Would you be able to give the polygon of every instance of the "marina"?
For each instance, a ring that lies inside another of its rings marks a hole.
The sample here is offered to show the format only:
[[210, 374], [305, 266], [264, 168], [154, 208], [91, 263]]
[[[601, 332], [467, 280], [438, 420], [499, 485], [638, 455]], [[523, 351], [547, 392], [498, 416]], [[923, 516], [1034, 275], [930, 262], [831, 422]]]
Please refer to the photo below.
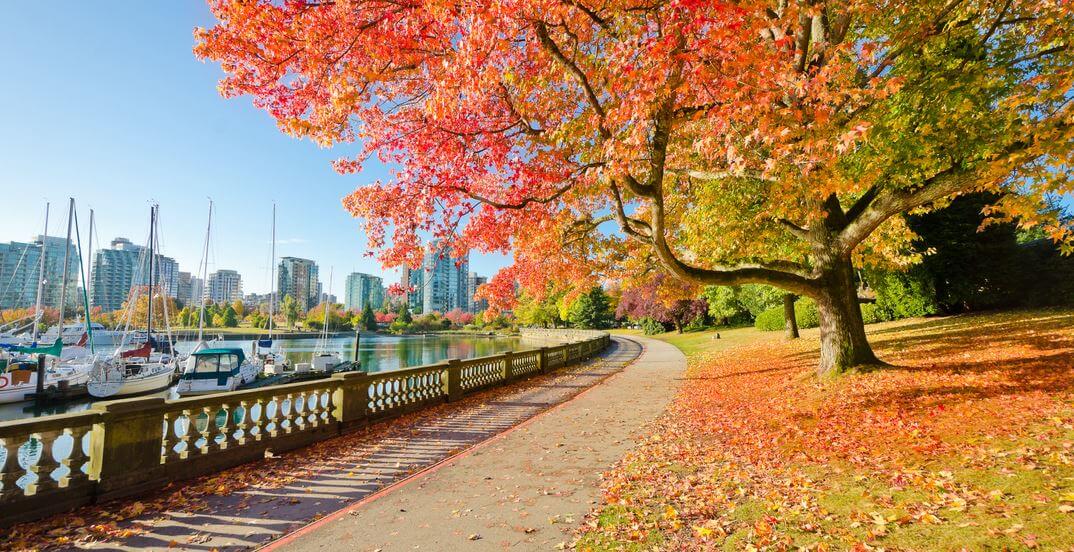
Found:
[[[357, 358], [363, 370], [374, 373], [396, 371], [408, 367], [430, 364], [453, 358], [466, 359], [519, 349], [520, 338], [453, 335], [400, 336], [362, 333]], [[85, 411], [97, 400], [87, 395], [69, 401], [38, 404], [28, 401], [0, 405], [0, 421], [15, 420], [48, 415]], [[279, 338], [275, 340], [278, 353], [292, 365], [312, 362], [319, 338], [306, 337], [302, 338]], [[338, 353], [344, 362], [354, 361], [354, 333], [330, 335], [327, 342], [328, 350]], [[210, 340], [209, 345], [215, 348], [240, 348], [248, 358], [253, 354], [253, 340], [226, 340]], [[191, 353], [196, 345], [193, 341], [176, 342], [176, 352], [181, 356]], [[173, 386], [165, 390], [146, 395], [170, 398], [179, 398]]]

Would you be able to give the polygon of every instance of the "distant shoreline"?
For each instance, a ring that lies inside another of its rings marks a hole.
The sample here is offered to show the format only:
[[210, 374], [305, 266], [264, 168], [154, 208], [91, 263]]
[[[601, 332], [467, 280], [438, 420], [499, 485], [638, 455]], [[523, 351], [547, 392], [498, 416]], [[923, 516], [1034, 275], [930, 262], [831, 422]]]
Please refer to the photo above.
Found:
[[[220, 337], [226, 340], [245, 340], [262, 339], [268, 337], [267, 330], [260, 330], [228, 328], [208, 328], [203, 331], [203, 336], [208, 339]], [[472, 337], [512, 337], [513, 335], [490, 332], [469, 332], [457, 330], [448, 330], [437, 332], [423, 332], [396, 334], [384, 332], [371, 332], [362, 330], [359, 334], [363, 337], [368, 336], [422, 336], [426, 335], [439, 336], [454, 335]], [[318, 338], [322, 336], [321, 331], [274, 331], [272, 335], [273, 339], [303, 339]], [[183, 339], [190, 339], [197, 336], [198, 329], [180, 329], [171, 331], [177, 337]], [[329, 332], [329, 337], [353, 337], [356, 332], [348, 330]]]

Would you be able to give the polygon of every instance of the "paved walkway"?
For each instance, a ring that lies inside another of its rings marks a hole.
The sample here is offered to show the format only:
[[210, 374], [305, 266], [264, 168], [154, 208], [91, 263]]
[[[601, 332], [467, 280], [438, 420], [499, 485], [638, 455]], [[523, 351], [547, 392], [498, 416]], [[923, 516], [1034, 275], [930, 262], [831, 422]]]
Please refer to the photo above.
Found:
[[[459, 528], [446, 529], [443, 536], [456, 536], [454, 543], [464, 542], [474, 531], [491, 542], [494, 534], [475, 512], [481, 506], [469, 496], [475, 491], [492, 500], [492, 487], [508, 488], [516, 478], [545, 477], [544, 482], [534, 481], [543, 491], [573, 505], [569, 509], [548, 505], [562, 521], [579, 520], [595, 496], [599, 472], [610, 466], [629, 447], [628, 434], [662, 410], [683, 362], [646, 350], [642, 363], [633, 365], [605, 385], [595, 386], [633, 362], [643, 350], [638, 340], [616, 337], [604, 355], [583, 364], [438, 407], [382, 428], [313, 445], [310, 449], [288, 453], [297, 457], [284, 473], [301, 475], [291, 482], [257, 484], [224, 496], [211, 496], [165, 512], [150, 511], [121, 523], [141, 533], [120, 542], [98, 542], [86, 547], [95, 550], [246, 550], [265, 545], [307, 524], [375, 495], [379, 491], [482, 442], [488, 442], [461, 461], [450, 460], [451, 465], [387, 495], [403, 499], [433, 481], [444, 481], [462, 496], [430, 495], [437, 505], [422, 516], [447, 516], [436, 523], [443, 528], [444, 519], [460, 521]], [[372, 543], [406, 534], [406, 538], [421, 538], [407, 522], [391, 517], [383, 528], [369, 527], [368, 536], [337, 523], [303, 537], [301, 545], [314, 547], [325, 544], [338, 549], [340, 538], [349, 539], [346, 548], [360, 550], [384, 547]], [[589, 389], [593, 390], [502, 439], [488, 440]], [[521, 531], [519, 541], [536, 543], [554, 540], [544, 519], [531, 534]], [[261, 470], [270, 475], [277, 470], [269, 459], [247, 471]], [[475, 472], [457, 471], [475, 460], [489, 460], [489, 466], [474, 466]], [[127, 509], [133, 500], [109, 505], [115, 510]], [[467, 532], [465, 523], [482, 523], [481, 529]], [[470, 506], [448, 507], [451, 501], [472, 502]], [[522, 436], [530, 443], [523, 448], [513, 442]], [[323, 539], [342, 528], [334, 543]], [[351, 522], [376, 518], [346, 515]], [[670, 347], [646, 339], [646, 347]], [[547, 433], [549, 423], [561, 426], [557, 432]], [[388, 501], [375, 501], [369, 506], [380, 507]], [[424, 530], [438, 533], [430, 523]], [[532, 498], [519, 494], [519, 501]], [[421, 502], [411, 499], [417, 509]]]
[[646, 349], [638, 360], [600, 385], [517, 428], [400, 485], [325, 518], [299, 532], [273, 543], [272, 548], [282, 550], [489, 550], [550, 550], [571, 540], [571, 534], [599, 498], [600, 476], [633, 446], [639, 429], [659, 415], [676, 392], [686, 362], [680, 350], [663, 342], [640, 338]]

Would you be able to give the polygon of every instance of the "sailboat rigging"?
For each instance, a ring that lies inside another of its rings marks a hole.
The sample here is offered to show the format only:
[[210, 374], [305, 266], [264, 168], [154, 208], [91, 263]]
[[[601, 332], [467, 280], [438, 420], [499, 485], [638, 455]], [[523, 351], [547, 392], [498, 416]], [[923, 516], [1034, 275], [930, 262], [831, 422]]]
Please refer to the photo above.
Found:
[[[96, 363], [88, 385], [89, 393], [97, 398], [125, 396], [147, 393], [163, 389], [171, 385], [176, 365], [170, 341], [166, 351], [162, 351], [153, 334], [153, 305], [155, 297], [156, 279], [156, 265], [155, 260], [158, 245], [157, 206], [153, 204], [150, 211], [150, 231], [148, 243], [148, 300], [145, 343], [136, 349], [125, 351], [117, 350], [112, 358]], [[137, 293], [132, 293], [127, 313], [128, 317], [127, 326], [128, 331], [136, 309]]]

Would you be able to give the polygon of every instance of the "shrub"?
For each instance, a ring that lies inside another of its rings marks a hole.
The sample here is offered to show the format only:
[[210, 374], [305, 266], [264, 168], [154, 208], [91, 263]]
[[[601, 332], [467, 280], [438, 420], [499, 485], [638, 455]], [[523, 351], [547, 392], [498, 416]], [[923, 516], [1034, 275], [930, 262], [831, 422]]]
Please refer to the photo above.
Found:
[[876, 304], [866, 303], [860, 304], [863, 319], [865, 324], [871, 324], [891, 319], [883, 317], [879, 308]]
[[904, 318], [925, 316], [936, 314], [938, 307], [935, 300], [935, 291], [923, 268], [916, 266], [905, 272], [877, 271], [866, 271], [866, 280], [876, 293], [876, 314], [882, 320], [895, 320]]
[[784, 315], [782, 307], [774, 307], [761, 312], [756, 316], [754, 324], [757, 329], [763, 331], [777, 331], [784, 328]]
[[641, 319], [640, 326], [645, 335], [652, 335], [665, 332], [664, 325], [649, 317]]
[[[819, 326], [819, 315], [815, 303], [811, 300], [807, 298], [801, 298], [795, 304], [795, 315], [799, 328], [811, 328]], [[783, 306], [766, 309], [755, 318], [755, 327], [760, 330], [765, 331], [776, 331], [784, 329], [784, 321]]]

